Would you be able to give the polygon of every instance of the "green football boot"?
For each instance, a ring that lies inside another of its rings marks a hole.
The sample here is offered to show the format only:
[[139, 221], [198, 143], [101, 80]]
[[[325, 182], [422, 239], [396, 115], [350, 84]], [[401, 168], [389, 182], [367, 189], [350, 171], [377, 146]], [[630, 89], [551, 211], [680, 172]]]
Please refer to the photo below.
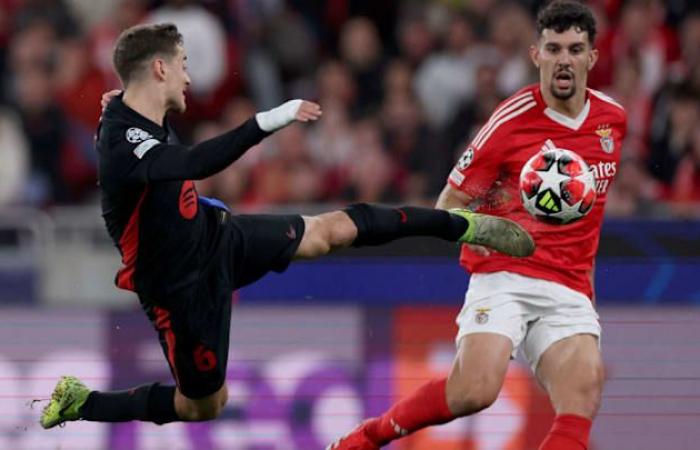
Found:
[[52, 394], [50, 402], [43, 410], [41, 415], [40, 422], [41, 426], [45, 429], [49, 429], [68, 421], [74, 421], [80, 418], [79, 408], [85, 403], [90, 391], [80, 380], [72, 376], [63, 376], [57, 384]]
[[450, 213], [464, 218], [470, 223], [466, 232], [458, 241], [466, 244], [479, 245], [487, 247], [507, 255], [518, 257], [524, 257], [532, 255], [535, 250], [535, 244], [529, 233], [514, 221], [500, 217], [477, 213], [464, 209], [449, 209]]

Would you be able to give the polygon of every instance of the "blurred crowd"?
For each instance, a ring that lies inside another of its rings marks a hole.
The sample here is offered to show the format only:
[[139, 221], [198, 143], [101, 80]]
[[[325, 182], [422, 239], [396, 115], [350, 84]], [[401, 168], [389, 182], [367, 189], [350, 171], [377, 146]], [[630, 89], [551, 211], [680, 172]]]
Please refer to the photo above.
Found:
[[[322, 120], [310, 126], [295, 125], [275, 134], [222, 173], [199, 183], [199, 191], [240, 207], [251, 209], [291, 203], [364, 201], [432, 203], [445, 182], [446, 176], [470, 139], [500, 101], [538, 77], [528, 58], [528, 48], [535, 38], [534, 15], [542, 1], [462, 0], [202, 0], [0, 0], [0, 205], [41, 207], [96, 201], [96, 157], [92, 144], [103, 91], [120, 86], [111, 69], [111, 48], [120, 31], [137, 23], [169, 21], [176, 23], [184, 36], [192, 82], [186, 115], [170, 117], [183, 143], [194, 143], [235, 127], [256, 112], [295, 97], [317, 100], [325, 110]], [[700, 11], [693, 8], [694, 0], [600, 0], [588, 2], [598, 16], [600, 61], [591, 75], [591, 86], [606, 92], [628, 108], [629, 128], [621, 170], [610, 194], [609, 213], [619, 215], [699, 215], [700, 205]]]

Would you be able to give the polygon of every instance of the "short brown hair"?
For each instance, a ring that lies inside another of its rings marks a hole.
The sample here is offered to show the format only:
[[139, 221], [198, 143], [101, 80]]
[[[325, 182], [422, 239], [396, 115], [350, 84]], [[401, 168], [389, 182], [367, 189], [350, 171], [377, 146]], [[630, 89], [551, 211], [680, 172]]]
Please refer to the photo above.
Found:
[[170, 56], [175, 56], [177, 46], [183, 44], [183, 37], [174, 24], [170, 23], [162, 23], [164, 24], [138, 25], [123, 31], [117, 40], [113, 55], [113, 65], [124, 86], [126, 86], [151, 58], [157, 55]]

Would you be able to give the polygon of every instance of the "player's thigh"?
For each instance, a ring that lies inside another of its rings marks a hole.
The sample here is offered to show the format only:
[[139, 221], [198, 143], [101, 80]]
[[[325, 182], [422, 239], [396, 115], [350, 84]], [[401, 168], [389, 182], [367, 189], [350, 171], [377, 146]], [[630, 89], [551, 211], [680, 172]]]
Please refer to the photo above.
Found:
[[598, 409], [604, 381], [604, 367], [599, 345], [599, 336], [584, 333], [571, 336], [553, 343], [541, 356], [536, 371], [537, 379], [547, 391], [557, 413], [573, 413], [593, 417]]
[[232, 215], [230, 221], [230, 257], [233, 285], [236, 289], [250, 284], [261, 278], [270, 271], [282, 272], [287, 269], [306, 233], [304, 219], [298, 215]]
[[179, 391], [183, 396], [193, 400], [204, 399], [218, 393], [225, 383], [229, 344], [232, 292], [226, 284], [220, 286], [204, 284], [191, 297], [170, 299], [168, 304], [159, 304], [151, 300], [142, 302], [158, 334], [161, 347]]
[[503, 384], [513, 349], [512, 339], [502, 334], [487, 332], [466, 334], [459, 340], [457, 353], [454, 363], [448, 378], [447, 387], [448, 402], [453, 411], [467, 413], [487, 407], [496, 400], [498, 394]]
[[458, 348], [456, 358], [448, 380], [448, 400], [453, 412], [467, 414], [489, 406], [496, 398], [502, 386], [510, 359], [515, 355], [517, 348], [525, 335], [526, 312], [521, 303], [508, 296], [479, 296], [479, 289], [470, 287], [471, 292], [466, 293], [465, 303], [456, 320], [459, 329], [456, 340]]

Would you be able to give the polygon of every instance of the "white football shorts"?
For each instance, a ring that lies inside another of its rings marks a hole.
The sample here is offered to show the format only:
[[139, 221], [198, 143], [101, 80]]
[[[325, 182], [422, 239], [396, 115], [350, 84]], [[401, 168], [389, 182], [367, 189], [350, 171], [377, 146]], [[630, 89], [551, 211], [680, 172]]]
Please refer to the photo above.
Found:
[[510, 338], [513, 344], [513, 359], [520, 347], [534, 374], [541, 356], [551, 345], [560, 340], [578, 334], [590, 334], [596, 336], [600, 342], [601, 329], [598, 316], [587, 296], [556, 282], [533, 278], [505, 271], [490, 273], [478, 273], [471, 276], [469, 286], [465, 296], [465, 303], [456, 320], [459, 329], [456, 339], [457, 344], [464, 335], [483, 332], [500, 334]]

